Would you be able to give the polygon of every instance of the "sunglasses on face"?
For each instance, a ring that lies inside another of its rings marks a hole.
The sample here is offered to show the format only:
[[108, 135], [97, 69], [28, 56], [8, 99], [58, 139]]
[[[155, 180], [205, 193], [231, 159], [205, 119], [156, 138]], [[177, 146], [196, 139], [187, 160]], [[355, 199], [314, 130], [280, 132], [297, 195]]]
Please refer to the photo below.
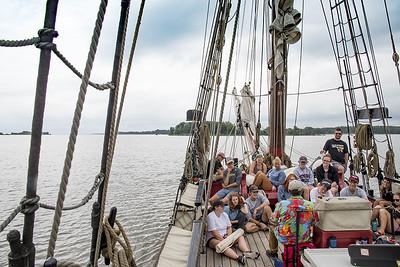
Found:
[[305, 161], [301, 161], [300, 164], [306, 164], [306, 162]]
[[400, 202], [400, 199], [394, 199], [394, 202]]
[[342, 135], [342, 133], [335, 133], [335, 135]]

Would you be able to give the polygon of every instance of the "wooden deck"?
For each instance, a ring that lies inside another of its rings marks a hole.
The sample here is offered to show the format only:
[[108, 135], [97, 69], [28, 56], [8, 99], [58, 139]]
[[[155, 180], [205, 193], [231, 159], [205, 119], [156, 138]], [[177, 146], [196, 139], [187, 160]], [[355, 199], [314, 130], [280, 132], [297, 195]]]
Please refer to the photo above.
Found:
[[[265, 253], [267, 249], [269, 249], [268, 239], [269, 231], [261, 231], [251, 234], [245, 234], [245, 238], [248, 245], [251, 251], [256, 251], [260, 253], [260, 257], [255, 260], [247, 258], [247, 262], [244, 266], [249, 266], [254, 267], [258, 266], [267, 267], [273, 267], [274, 265], [272, 260]], [[215, 251], [207, 247], [205, 253], [200, 254], [200, 267], [236, 267], [243, 266], [236, 261], [230, 259], [224, 255], [216, 253]], [[283, 252], [283, 247], [279, 242], [279, 248], [278, 255], [281, 260], [281, 252]], [[238, 255], [241, 255], [241, 253], [237, 247], [232, 247], [237, 251]]]

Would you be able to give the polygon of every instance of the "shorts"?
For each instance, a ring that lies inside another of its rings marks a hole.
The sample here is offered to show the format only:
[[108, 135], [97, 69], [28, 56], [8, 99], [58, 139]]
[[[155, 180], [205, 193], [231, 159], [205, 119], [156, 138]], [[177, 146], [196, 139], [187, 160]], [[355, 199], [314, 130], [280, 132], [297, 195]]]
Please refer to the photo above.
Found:
[[231, 192], [238, 192], [240, 191], [235, 191], [224, 188], [222, 189], [220, 189], [216, 194], [219, 198], [220, 199], [221, 199], [228, 196]]

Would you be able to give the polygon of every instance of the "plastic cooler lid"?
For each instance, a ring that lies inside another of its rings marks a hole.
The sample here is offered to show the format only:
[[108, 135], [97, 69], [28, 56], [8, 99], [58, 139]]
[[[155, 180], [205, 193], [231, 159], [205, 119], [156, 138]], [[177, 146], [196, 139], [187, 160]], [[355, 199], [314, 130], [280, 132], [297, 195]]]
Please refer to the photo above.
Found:
[[347, 248], [334, 248], [336, 249], [328, 248], [322, 249], [305, 249], [302, 261], [306, 260], [304, 267], [335, 267], [339, 266], [344, 267], [350, 267], [354, 266], [350, 263], [350, 259]]

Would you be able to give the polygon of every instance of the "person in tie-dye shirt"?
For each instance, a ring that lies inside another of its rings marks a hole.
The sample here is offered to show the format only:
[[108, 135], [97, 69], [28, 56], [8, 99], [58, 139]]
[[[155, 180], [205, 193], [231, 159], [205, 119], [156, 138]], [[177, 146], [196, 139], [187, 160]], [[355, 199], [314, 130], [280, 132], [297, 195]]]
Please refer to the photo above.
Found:
[[293, 195], [288, 200], [284, 200], [276, 204], [275, 210], [271, 217], [271, 222], [273, 226], [270, 232], [269, 244], [271, 249], [266, 252], [268, 256], [273, 257], [277, 256], [278, 246], [277, 240], [283, 244], [287, 244], [291, 245], [296, 243], [296, 213], [299, 217], [298, 242], [299, 244], [304, 243], [311, 242], [311, 235], [312, 227], [318, 220], [318, 216], [316, 211], [314, 211], [314, 206], [312, 202], [303, 199], [301, 195], [304, 189], [304, 184], [298, 180], [294, 180], [289, 183], [289, 192]]

